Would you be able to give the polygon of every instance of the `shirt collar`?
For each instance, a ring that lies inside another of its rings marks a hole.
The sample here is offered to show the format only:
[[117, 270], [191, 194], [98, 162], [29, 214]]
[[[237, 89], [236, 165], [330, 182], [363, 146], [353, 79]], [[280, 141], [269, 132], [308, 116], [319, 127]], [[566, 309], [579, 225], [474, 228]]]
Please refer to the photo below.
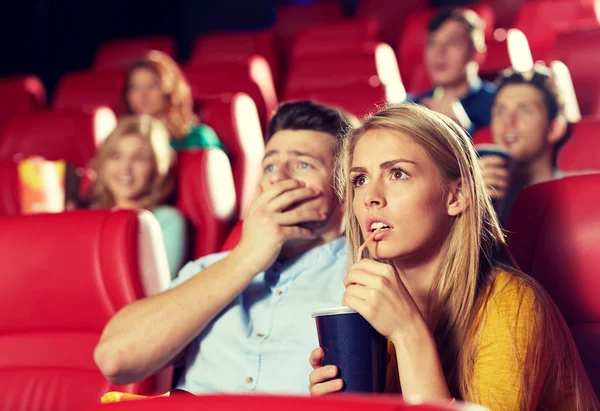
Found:
[[283, 261], [276, 261], [265, 271], [265, 275], [267, 282], [277, 283], [279, 279], [282, 275], [293, 275], [294, 277], [308, 266], [314, 267], [323, 264], [330, 264], [332, 260], [344, 252], [345, 241], [343, 235], [334, 240], [314, 248], [296, 257]]

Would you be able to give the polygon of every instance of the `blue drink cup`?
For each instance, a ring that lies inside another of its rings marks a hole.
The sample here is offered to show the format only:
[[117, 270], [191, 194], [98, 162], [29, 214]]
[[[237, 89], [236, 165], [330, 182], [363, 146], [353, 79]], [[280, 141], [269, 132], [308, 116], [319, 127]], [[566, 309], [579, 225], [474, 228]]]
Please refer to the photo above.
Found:
[[475, 149], [480, 158], [491, 155], [498, 156], [504, 158], [507, 162], [507, 167], [510, 167], [511, 160], [511, 156], [509, 152], [501, 146], [493, 144], [479, 144], [475, 146]]
[[339, 373], [337, 378], [341, 378], [344, 382], [343, 392], [379, 393], [384, 392], [386, 383], [387, 350], [387, 340], [372, 327], [362, 316], [351, 309], [343, 307], [313, 311], [312, 315], [316, 322], [320, 346], [324, 352], [323, 366], [328, 365], [334, 365], [338, 367]]

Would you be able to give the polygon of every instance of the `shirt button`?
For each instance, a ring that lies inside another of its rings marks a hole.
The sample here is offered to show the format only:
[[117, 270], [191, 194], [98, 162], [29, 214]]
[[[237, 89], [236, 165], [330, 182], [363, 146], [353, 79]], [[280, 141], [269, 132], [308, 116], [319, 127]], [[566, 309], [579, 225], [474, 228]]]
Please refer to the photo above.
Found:
[[264, 337], [265, 335], [262, 333], [257, 333], [256, 336], [260, 338]]
[[284, 293], [280, 290], [277, 290], [276, 293], [277, 296], [279, 296], [283, 294]]
[[253, 378], [251, 377], [246, 377], [245, 382], [250, 384], [251, 383], [253, 382]]

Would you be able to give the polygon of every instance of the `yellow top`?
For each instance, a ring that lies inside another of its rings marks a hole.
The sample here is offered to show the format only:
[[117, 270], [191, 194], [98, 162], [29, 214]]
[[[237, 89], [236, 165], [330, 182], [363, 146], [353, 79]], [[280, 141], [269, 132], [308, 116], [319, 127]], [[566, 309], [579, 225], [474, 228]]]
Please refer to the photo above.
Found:
[[[510, 273], [498, 273], [490, 290], [491, 294], [487, 304], [482, 308], [476, 355], [474, 361], [473, 377], [470, 401], [495, 410], [507, 411], [518, 410], [521, 397], [520, 389], [525, 373], [522, 364], [531, 342], [536, 325], [535, 298], [533, 291], [521, 281], [510, 281], [514, 278]], [[559, 392], [545, 391], [539, 401], [535, 409], [560, 411], [575, 410], [574, 395], [570, 392]], [[388, 368], [387, 383], [387, 392], [400, 392], [398, 372], [395, 351], [390, 343], [389, 349], [391, 357]], [[536, 397], [540, 393], [527, 393]], [[544, 375], [537, 378], [547, 377]]]

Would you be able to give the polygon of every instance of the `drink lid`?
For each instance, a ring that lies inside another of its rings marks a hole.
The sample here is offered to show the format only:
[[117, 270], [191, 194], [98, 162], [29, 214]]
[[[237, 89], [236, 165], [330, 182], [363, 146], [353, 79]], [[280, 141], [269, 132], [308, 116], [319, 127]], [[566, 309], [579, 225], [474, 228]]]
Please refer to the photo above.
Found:
[[357, 312], [347, 307], [335, 307], [333, 308], [319, 309], [312, 312], [312, 316], [313, 318], [323, 316], [335, 315], [344, 314], [354, 314]]

